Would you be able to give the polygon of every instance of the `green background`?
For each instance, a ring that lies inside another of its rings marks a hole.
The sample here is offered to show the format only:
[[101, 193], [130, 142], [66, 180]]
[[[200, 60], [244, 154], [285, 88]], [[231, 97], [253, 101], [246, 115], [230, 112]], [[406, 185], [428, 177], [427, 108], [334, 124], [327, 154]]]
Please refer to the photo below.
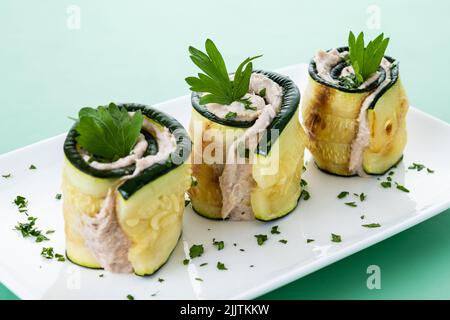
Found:
[[[349, 30], [364, 31], [371, 37], [383, 31], [392, 39], [387, 53], [401, 60], [401, 74], [413, 105], [450, 123], [449, 64], [450, 40], [450, 2], [446, 0], [421, 1], [403, 0], [366, 1], [358, 0], [333, 1], [317, 0], [266, 1], [224, 0], [161, 1], [61, 0], [1, 0], [0, 8], [0, 154], [64, 132], [72, 123], [66, 117], [75, 115], [80, 107], [98, 105], [113, 101], [132, 101], [152, 104], [186, 94], [187, 87], [183, 79], [196, 71], [186, 53], [190, 44], [201, 48], [206, 37], [214, 39], [232, 68], [249, 55], [263, 53], [264, 57], [256, 62], [256, 67], [270, 70], [289, 65], [309, 61], [316, 49], [345, 45]], [[272, 299], [341, 299], [354, 298], [369, 299], [450, 298], [450, 210], [394, 237], [262, 297]], [[366, 288], [367, 267], [374, 264], [380, 266], [382, 273], [382, 290], [370, 290]], [[78, 5], [81, 10], [81, 28], [73, 31], [67, 27], [67, 9], [70, 4]], [[373, 4], [380, 9], [380, 30], [374, 30], [368, 22], [368, 7]], [[14, 295], [0, 284], [0, 299], [16, 299]]]

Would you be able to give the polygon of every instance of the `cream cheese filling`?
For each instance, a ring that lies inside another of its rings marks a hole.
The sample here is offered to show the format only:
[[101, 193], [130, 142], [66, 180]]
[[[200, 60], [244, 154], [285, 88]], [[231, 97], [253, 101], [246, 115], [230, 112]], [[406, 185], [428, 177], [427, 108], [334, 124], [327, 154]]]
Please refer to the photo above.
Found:
[[[281, 108], [283, 93], [283, 88], [266, 76], [261, 74], [253, 73], [250, 80], [249, 95], [255, 95], [263, 90], [265, 91], [264, 102], [264, 106], [258, 106], [258, 112], [254, 112], [255, 116], [255, 123], [250, 127], [229, 146], [226, 151], [225, 163], [219, 179], [222, 196], [222, 207], [221, 214], [224, 219], [228, 217], [232, 220], [253, 220], [254, 216], [250, 201], [250, 193], [254, 185], [254, 181], [252, 175], [252, 165], [248, 163], [237, 163], [236, 159], [238, 156], [238, 147], [242, 144], [251, 150], [255, 149], [258, 142], [259, 135], [265, 131], [279, 112]], [[230, 106], [221, 106], [225, 112], [230, 112]], [[219, 116], [219, 112], [214, 114]]]

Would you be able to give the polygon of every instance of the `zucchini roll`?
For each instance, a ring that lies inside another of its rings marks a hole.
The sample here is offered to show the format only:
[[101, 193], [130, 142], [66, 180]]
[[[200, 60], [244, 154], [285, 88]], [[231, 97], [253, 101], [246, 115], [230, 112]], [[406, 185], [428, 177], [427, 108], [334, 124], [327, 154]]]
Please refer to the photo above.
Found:
[[318, 51], [309, 66], [309, 82], [304, 96], [302, 109], [305, 130], [309, 138], [308, 146], [318, 167], [324, 171], [334, 174], [345, 176], [375, 174], [383, 174], [400, 161], [406, 144], [407, 136], [405, 119], [409, 105], [406, 94], [399, 77], [399, 66], [397, 61], [388, 56], [383, 56], [390, 39], [380, 35], [365, 47], [362, 32], [357, 38], [350, 32], [349, 46], [325, 51]]
[[295, 84], [288, 78], [272, 72], [253, 71], [251, 61], [257, 57], [245, 59], [234, 74], [229, 75], [227, 71], [221, 55], [211, 40], [207, 40], [205, 45], [207, 54], [190, 47], [191, 60], [205, 72], [197, 78], [192, 77], [185, 79], [191, 87], [192, 116], [189, 128], [194, 146], [191, 158], [193, 173], [193, 183], [189, 193], [193, 209], [202, 216], [214, 219], [249, 220], [257, 220], [269, 221], [286, 215], [296, 207], [301, 194], [301, 176], [303, 169], [303, 157], [306, 138], [298, 118], [300, 94]]
[[77, 123], [70, 130], [64, 143], [63, 188], [63, 205], [66, 241], [66, 254], [69, 260], [79, 265], [91, 268], [101, 268], [113, 272], [133, 272], [138, 275], [150, 275], [160, 268], [168, 259], [179, 239], [182, 229], [182, 216], [184, 209], [185, 194], [191, 183], [191, 167], [185, 162], [189, 157], [191, 149], [191, 142], [188, 135], [179, 122], [162, 112], [143, 105], [135, 104], [111, 104], [106, 107], [81, 109]]

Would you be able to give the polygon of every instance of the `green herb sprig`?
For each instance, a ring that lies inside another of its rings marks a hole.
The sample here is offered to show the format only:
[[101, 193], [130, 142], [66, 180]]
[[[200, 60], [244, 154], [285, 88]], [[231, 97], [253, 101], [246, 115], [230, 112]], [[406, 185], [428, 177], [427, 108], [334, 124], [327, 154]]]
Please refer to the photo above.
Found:
[[212, 40], [207, 39], [205, 43], [206, 54], [203, 52], [191, 46], [189, 48], [190, 57], [194, 64], [201, 69], [204, 73], [198, 73], [198, 77], [188, 77], [184, 80], [190, 85], [190, 90], [195, 92], [208, 93], [200, 98], [200, 104], [216, 103], [228, 105], [235, 101], [239, 101], [248, 92], [250, 81], [250, 77], [253, 70], [253, 65], [251, 61], [262, 56], [260, 55], [247, 58], [239, 65], [234, 75], [234, 80], [230, 79], [225, 62], [221, 54]]
[[385, 38], [383, 33], [370, 42], [365, 47], [364, 34], [362, 31], [357, 37], [350, 31], [348, 40], [349, 52], [349, 60], [354, 70], [355, 74], [356, 85], [358, 86], [366, 80], [377, 71], [383, 58], [389, 42], [390, 38]]

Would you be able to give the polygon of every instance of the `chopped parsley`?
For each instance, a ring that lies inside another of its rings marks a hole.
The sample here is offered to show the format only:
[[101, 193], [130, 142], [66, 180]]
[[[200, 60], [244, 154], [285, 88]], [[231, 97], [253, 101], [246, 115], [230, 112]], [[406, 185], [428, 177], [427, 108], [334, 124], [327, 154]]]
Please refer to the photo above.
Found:
[[397, 183], [396, 184], [396, 188], [401, 191], [408, 193], [411, 191], [409, 190], [405, 187]]
[[166, 280], [162, 278], [158, 278], [158, 282], [162, 283], [163, 282]]
[[7, 179], [12, 177], [11, 173], [7, 174], [2, 175], [3, 178]]
[[267, 235], [261, 234], [257, 234], [259, 235], [254, 235], [254, 236], [257, 240], [258, 245], [261, 246], [268, 240], [268, 239]]
[[59, 193], [55, 195], [55, 199], [58, 200], [60, 200], [62, 198], [62, 194]]
[[65, 258], [62, 254], [56, 253], [55, 253], [53, 248], [51, 247], [43, 247], [41, 252], [41, 256], [45, 258], [50, 260], [55, 258], [56, 260], [60, 262], [64, 262], [66, 260]]
[[348, 202], [344, 204], [351, 207], [357, 207], [356, 203], [354, 202]]
[[362, 219], [365, 219], [365, 215], [361, 215], [360, 218], [360, 219], [364, 220]]
[[417, 163], [413, 163], [412, 165], [407, 168], [410, 170], [415, 170], [419, 172], [425, 169], [426, 167], [427, 172], [430, 173], [434, 173], [434, 170], [431, 169], [422, 164]]
[[192, 202], [190, 200], [185, 200], [185, 207], [186, 207]]
[[135, 300], [134, 296], [130, 294], [129, 294], [126, 296], [128, 300]]
[[389, 181], [383, 181], [385, 182], [381, 182], [380, 185], [384, 188], [391, 188], [392, 186], [391, 182]]
[[225, 116], [225, 118], [229, 120], [234, 119], [237, 117], [237, 113], [235, 112], [228, 112]]
[[367, 199], [367, 195], [364, 193], [359, 194], [355, 193], [353, 194], [357, 197], [358, 197], [361, 202], [365, 201]]
[[433, 174], [435, 171], [429, 168], [427, 168], [427, 172], [431, 174]]
[[273, 226], [271, 230], [271, 234], [280, 234], [280, 231], [278, 230], [279, 226], [277, 225], [275, 226]]
[[313, 239], [307, 239], [306, 242], [309, 243], [316, 241]]
[[20, 213], [25, 213], [27, 216], [28, 206], [28, 201], [25, 197], [18, 195], [17, 195], [13, 202], [17, 207]]
[[200, 257], [204, 252], [204, 248], [202, 244], [198, 245], [195, 245], [195, 244], [191, 246], [189, 253], [191, 259], [198, 257]]
[[193, 176], [191, 176], [191, 187], [194, 187], [198, 185], [198, 183], [197, 179]]
[[48, 241], [49, 239], [43, 234], [41, 230], [37, 229], [35, 226], [37, 218], [33, 217], [28, 217], [27, 219], [28, 223], [20, 223], [20, 222], [15, 226], [15, 230], [20, 231], [23, 237], [25, 238], [30, 236], [35, 238], [35, 242], [40, 243], [38, 242]]
[[198, 277], [196, 277], [195, 280], [202, 282], [203, 282], [203, 279]]
[[266, 95], [266, 88], [264, 88], [257, 94], [261, 97], [265, 97]]
[[29, 170], [35, 170], [38, 168], [33, 164], [31, 164], [29, 168]]
[[306, 201], [310, 199], [310, 197], [311, 197], [309, 192], [307, 190], [303, 189], [301, 192], [300, 198], [301, 198]]
[[199, 267], [203, 267], [209, 264], [207, 263], [203, 263], [199, 265], [201, 266]]
[[224, 241], [216, 241], [214, 238], [213, 240], [213, 244], [219, 251], [223, 249], [224, 249]]
[[219, 261], [218, 263], [217, 261], [217, 269], [220, 270], [228, 270], [225, 265], [225, 264]]
[[340, 243], [342, 240], [340, 235], [334, 234], [333, 233], [331, 234], [332, 238], [331, 241], [336, 243]]
[[337, 198], [342, 199], [348, 196], [349, 194], [349, 192], [345, 191], [343, 191], [339, 193], [337, 197]]
[[104, 277], [104, 274], [98, 274], [100, 275], [97, 277], [102, 278]]
[[183, 261], [183, 265], [188, 265], [190, 261], [189, 259], [184, 259]]
[[287, 240], [283, 239], [282, 239], [278, 241], [281, 243], [286, 244], [289, 242]]
[[301, 187], [305, 187], [309, 184], [308, 183], [306, 180], [302, 179], [301, 179], [300, 184]]
[[51, 234], [55, 233], [55, 230], [49, 230], [44, 233], [46, 234]]
[[369, 224], [361, 225], [366, 228], [378, 228], [382, 226], [378, 223], [370, 223], [372, 224]]

